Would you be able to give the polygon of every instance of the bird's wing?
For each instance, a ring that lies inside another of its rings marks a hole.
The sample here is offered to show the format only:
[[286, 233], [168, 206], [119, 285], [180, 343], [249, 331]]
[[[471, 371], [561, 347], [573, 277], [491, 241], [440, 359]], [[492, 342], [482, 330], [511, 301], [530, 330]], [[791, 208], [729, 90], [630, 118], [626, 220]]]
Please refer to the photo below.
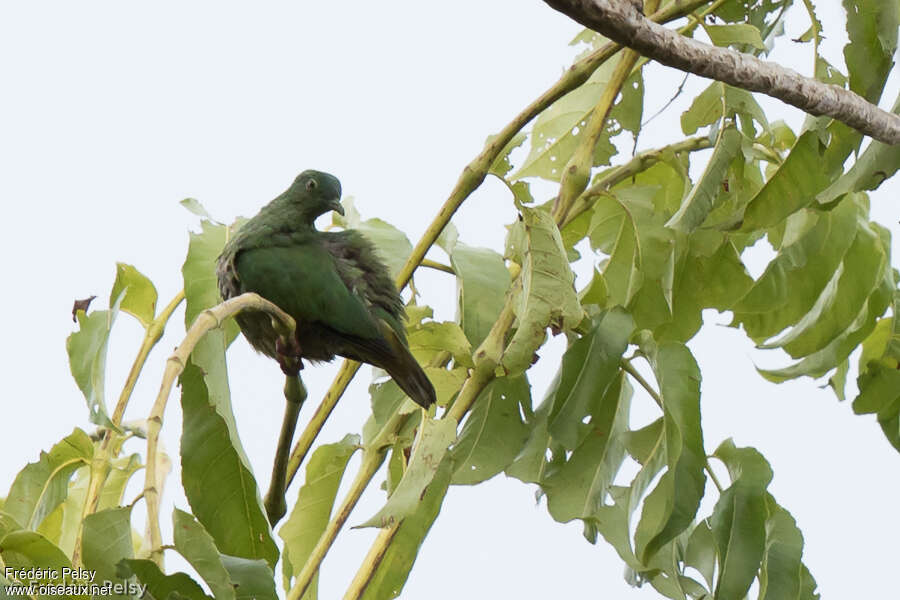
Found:
[[344, 231], [323, 233], [322, 238], [323, 245], [334, 257], [338, 275], [349, 289], [365, 303], [370, 313], [387, 322], [401, 340], [405, 340], [405, 311], [403, 302], [385, 264], [379, 258], [375, 246], [357, 230]]
[[235, 257], [235, 265], [243, 292], [255, 292], [274, 303], [298, 320], [319, 323], [339, 333], [363, 340], [374, 340], [382, 338], [377, 321], [373, 317], [362, 300], [352, 292], [338, 274], [333, 256], [319, 244], [308, 243], [288, 246], [258, 247], [242, 251]]

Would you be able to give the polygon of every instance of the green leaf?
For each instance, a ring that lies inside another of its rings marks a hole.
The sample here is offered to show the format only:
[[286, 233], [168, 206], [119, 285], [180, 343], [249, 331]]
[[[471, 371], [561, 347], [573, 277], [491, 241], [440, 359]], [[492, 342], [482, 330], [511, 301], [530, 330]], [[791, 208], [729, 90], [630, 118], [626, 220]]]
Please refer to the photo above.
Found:
[[811, 204], [819, 193], [828, 187], [840, 173], [846, 159], [858, 146], [862, 135], [839, 122], [833, 121], [824, 132], [809, 130], [798, 138], [786, 159], [746, 207], [742, 229], [746, 232], [776, 226], [791, 214]]
[[102, 426], [113, 427], [107, 413], [104, 397], [106, 356], [110, 332], [119, 308], [115, 306], [108, 311], [94, 311], [87, 315], [82, 311], [77, 312], [79, 330], [68, 336], [66, 344], [71, 373], [87, 402], [91, 422]]
[[[501, 151], [497, 155], [488, 172], [502, 179], [512, 170], [512, 166], [508, 157], [512, 151], [523, 144], [527, 137], [524, 131], [520, 131], [515, 134]], [[497, 136], [491, 134], [486, 141], [486, 144], [493, 144]]]
[[4, 506], [4, 511], [26, 529], [36, 529], [49, 514], [66, 498], [69, 482], [75, 470], [82, 466], [89, 465], [93, 458], [94, 446], [88, 435], [77, 427], [71, 434], [53, 446], [49, 453], [42, 452], [38, 461], [29, 464], [18, 473], [9, 491]]
[[524, 375], [513, 377], [502, 377], [491, 381], [478, 397], [450, 453], [455, 466], [451, 483], [473, 485], [489, 479], [504, 469], [513, 462], [528, 437], [529, 431], [520, 414], [519, 406], [530, 406], [530, 390], [528, 382]]
[[[627, 425], [632, 389], [624, 379], [624, 373], [619, 371], [618, 375], [606, 388], [605, 393], [595, 390], [601, 400], [591, 412], [587, 435], [564, 464], [552, 470], [542, 482], [541, 486], [547, 496], [549, 512], [556, 521], [566, 522], [579, 517], [583, 519], [597, 516], [599, 510], [604, 504], [609, 488], [621, 465], [626, 451], [620, 438]], [[594, 529], [586, 526], [587, 536], [590, 542], [595, 538]]]
[[642, 247], [638, 237], [638, 229], [632, 214], [625, 203], [616, 196], [601, 197], [596, 203], [589, 228], [592, 247], [599, 249], [610, 257], [602, 269], [610, 300], [615, 305], [628, 306], [643, 283]]
[[[134, 553], [132, 540], [131, 507], [102, 510], [88, 516], [84, 519], [82, 545], [84, 566], [96, 573], [95, 583], [102, 585], [105, 581], [115, 583], [119, 582], [115, 565], [121, 560], [133, 558]], [[130, 597], [127, 595], [120, 595], [116, 597]]]
[[885, 2], [878, 0], [844, 0], [843, 4], [847, 15], [846, 27], [850, 43], [844, 47], [844, 55], [848, 68], [851, 89], [871, 102], [876, 103], [880, 97], [887, 78], [893, 67], [900, 23], [900, 6], [895, 2]]
[[[0, 539], [0, 556], [5, 567], [16, 569], [27, 569], [33, 567], [56, 569], [60, 571], [65, 567], [72, 567], [69, 559], [58, 547], [36, 532], [24, 530], [17, 530], [8, 533]], [[53, 583], [54, 581], [43, 580], [48, 583]], [[40, 577], [33, 581], [41, 581]]]
[[437, 405], [443, 407], [448, 406], [451, 401], [461, 388], [468, 376], [468, 369], [464, 367], [458, 367], [451, 369], [447, 369], [440, 367], [424, 367], [425, 373], [434, 386], [437, 398]]
[[176, 509], [173, 513], [173, 520], [174, 542], [176, 550], [187, 560], [207, 584], [217, 600], [234, 600], [235, 594], [229, 575], [222, 562], [212, 536], [188, 513]]
[[[531, 133], [531, 149], [520, 169], [509, 178], [513, 180], [536, 176], [552, 181], [560, 181], [563, 168], [580, 143], [587, 122], [605, 90], [618, 61], [607, 61], [596, 70], [585, 83], [561, 98], [538, 116]], [[616, 152], [609, 139], [625, 129], [633, 131], [639, 128], [641, 111], [643, 104], [643, 87], [641, 75], [639, 71], [630, 77], [623, 86], [608, 120], [606, 128], [595, 148], [593, 165], [609, 164], [609, 158]]]
[[[846, 193], [877, 189], [884, 182], [892, 177], [900, 167], [900, 145], [890, 145], [873, 139], [870, 144], [854, 163], [850, 169], [817, 197], [818, 203], [827, 205]], [[900, 94], [891, 111], [895, 113], [900, 113]]]
[[182, 482], [185, 494], [196, 517], [212, 536], [219, 551], [225, 554], [251, 559], [264, 558], [273, 568], [278, 558], [278, 550], [271, 536], [269, 525], [262, 508], [257, 486], [251, 471], [245, 467], [232, 443], [226, 423], [211, 405], [201, 370], [190, 360], [181, 375], [183, 422], [181, 445]]
[[413, 247], [406, 234], [387, 222], [377, 218], [373, 218], [362, 222], [355, 228], [359, 231], [375, 245], [378, 255], [388, 267], [392, 277], [395, 278], [412, 252]]
[[654, 334], [660, 339], [672, 339], [678, 341], [687, 341], [697, 332], [702, 324], [702, 310], [712, 307], [721, 311], [729, 309], [754, 284], [732, 241], [726, 237], [712, 255], [706, 255], [706, 251], [698, 242], [705, 233], [717, 238], [718, 233], [697, 231], [691, 238], [690, 247], [682, 264], [673, 296], [674, 302], [672, 319], [655, 330]]
[[700, 372], [689, 350], [682, 344], [667, 341], [656, 348], [651, 341], [644, 338], [641, 345], [644, 352], [649, 358], [659, 384], [659, 392], [663, 403], [667, 470], [655, 488], [645, 500], [640, 521], [635, 534], [637, 556], [645, 563], [664, 545], [673, 539], [692, 523], [703, 494], [706, 480], [704, 472], [705, 457], [700, 419]]
[[707, 519], [698, 523], [691, 534], [685, 552], [684, 565], [695, 568], [703, 577], [709, 589], [713, 589], [713, 581], [716, 558], [716, 546], [714, 536]]
[[873, 330], [876, 322], [883, 314], [889, 303], [895, 285], [892, 280], [892, 274], [886, 272], [883, 283], [870, 297], [868, 301], [848, 328], [820, 350], [807, 356], [802, 360], [786, 368], [774, 370], [758, 370], [768, 381], [779, 382], [802, 376], [820, 377], [841, 364]]
[[394, 535], [388, 548], [361, 596], [362, 600], [385, 600], [398, 597], [406, 581], [423, 542], [440, 510], [449, 485], [452, 466], [452, 461], [446, 460], [440, 463], [431, 482], [424, 491], [424, 495], [416, 505], [415, 510], [404, 519]]
[[[191, 233], [187, 256], [182, 268], [186, 301], [185, 314], [185, 325], [188, 329], [199, 314], [206, 309], [216, 305], [221, 301], [218, 290], [215, 272], [217, 258], [231, 232], [228, 227], [213, 224], [208, 221], [201, 221], [202, 233]], [[237, 335], [239, 326], [230, 318], [222, 327], [211, 330], [197, 343], [191, 355], [191, 361], [201, 370], [210, 401], [227, 425], [231, 441], [245, 467], [249, 470], [250, 465], [238, 435], [232, 408], [225, 355], [226, 348]]]
[[377, 218], [362, 220], [352, 197], [346, 196], [342, 201], [345, 211], [344, 217], [337, 213], [333, 213], [333, 223], [339, 227], [356, 229], [375, 245], [378, 255], [388, 267], [392, 277], [396, 276], [402, 268], [412, 251], [412, 246], [406, 234], [387, 222]]
[[254, 560], [231, 556], [222, 554], [221, 560], [227, 571], [233, 587], [236, 600], [277, 600], [278, 596], [275, 588], [272, 570], [264, 560], [258, 559]]
[[194, 198], [185, 198], [179, 202], [183, 207], [193, 214], [213, 222], [214, 220], [207, 211], [200, 201]]
[[434, 478], [439, 466], [451, 443], [456, 440], [456, 421], [450, 417], [437, 420], [425, 418], [421, 424], [408, 466], [401, 480], [383, 508], [372, 517], [356, 527], [385, 527], [413, 513], [427, 488]]
[[[284, 542], [283, 559], [282, 566], [287, 590], [290, 586], [290, 579], [299, 574], [328, 523], [340, 483], [348, 462], [359, 446], [360, 440], [357, 435], [347, 435], [339, 442], [319, 446], [313, 453], [306, 466], [306, 476], [303, 486], [299, 489], [298, 497], [289, 517], [279, 531], [279, 535]], [[304, 597], [315, 597], [318, 575]]]
[[716, 584], [716, 598], [740, 600], [744, 598], [760, 567], [766, 544], [766, 489], [772, 478], [772, 471], [767, 461], [754, 448], [736, 448], [730, 438], [719, 446], [714, 455], [726, 464], [733, 482], [721, 495], [715, 506], [710, 522], [718, 550], [719, 562], [719, 572]]
[[449, 321], [441, 322], [429, 321], [413, 327], [408, 333], [408, 341], [410, 350], [420, 363], [426, 364], [438, 354], [444, 351], [450, 352], [457, 364], [469, 367], [473, 366], [471, 355], [472, 351], [469, 341], [463, 331], [457, 323]]
[[709, 36], [714, 45], [722, 47], [748, 45], [758, 50], [764, 50], [765, 46], [762, 40], [759, 29], [752, 25], [745, 24], [711, 25], [703, 23], [704, 29]]
[[137, 318], [146, 329], [154, 321], [156, 304], [158, 298], [156, 288], [150, 280], [131, 265], [119, 262], [117, 266], [116, 279], [110, 295], [110, 307], [115, 306], [120, 296], [124, 294], [120, 301], [119, 309]]
[[813, 598], [812, 593], [800, 593], [806, 578], [811, 581], [813, 590], [816, 584], [802, 563], [803, 537], [792, 515], [786, 510], [777, 504], [772, 496], [766, 494], [767, 517], [765, 525], [766, 533], [765, 552], [759, 574], [759, 600], [779, 600], [784, 598], [799, 599]]
[[118, 565], [118, 573], [120, 578], [125, 579], [133, 576], [147, 586], [146, 597], [152, 600], [177, 600], [181, 599], [196, 600], [213, 600], [205, 594], [199, 584], [186, 574], [181, 572], [170, 575], [164, 574], [156, 563], [150, 560], [142, 559], [124, 559]]
[[458, 304], [458, 320], [472, 347], [476, 348], [481, 344], [495, 322], [503, 307], [507, 290], [510, 284], [510, 275], [500, 255], [492, 250], [483, 248], [474, 248], [458, 242], [450, 253], [451, 264], [457, 276]]
[[824, 213], [805, 211], [793, 215], [787, 222], [786, 235], [777, 255], [754, 285], [735, 305], [732, 326], [742, 325], [750, 338], [759, 343], [799, 321], [811, 308], [839, 266], [855, 237], [858, 215], [862, 208], [858, 199], [848, 197], [830, 212]]
[[125, 489], [133, 474], [142, 468], [140, 455], [133, 454], [115, 459], [110, 462], [110, 469], [100, 494], [98, 509], [101, 510], [115, 508], [123, 504], [123, 500]]
[[549, 213], [541, 209], [529, 208], [521, 204], [519, 208], [524, 222], [526, 251], [520, 277], [522, 284], [515, 303], [515, 312], [518, 319], [518, 327], [500, 361], [508, 375], [515, 375], [523, 372], [532, 364], [534, 353], [544, 342], [548, 325], [558, 331], [567, 330], [575, 326], [582, 320], [583, 312], [574, 289], [574, 277], [567, 260], [558, 229]]
[[619, 372], [621, 359], [635, 325], [629, 315], [617, 307], [596, 321], [590, 332], [573, 343], [563, 356], [559, 384], [554, 390], [554, 407], [550, 416], [549, 431], [552, 436], [570, 451], [580, 445], [586, 432], [597, 430], [595, 424], [584, 425], [583, 420], [586, 416], [596, 413], [606, 390], [615, 380]]
[[768, 348], [781, 347], [794, 358], [808, 355], [823, 348], [849, 327], [866, 303], [869, 296], [883, 278], [887, 257], [878, 234], [864, 223], [860, 223], [856, 236], [834, 276], [808, 313], [784, 336], [761, 347]]
[[730, 165], [740, 152], [742, 137], [741, 133], [733, 127], [726, 127], [720, 131], [713, 153], [703, 173], [683, 202], [677, 213], [668, 221], [667, 226], [679, 231], [690, 233], [704, 223], [707, 217], [721, 199], [722, 183]]

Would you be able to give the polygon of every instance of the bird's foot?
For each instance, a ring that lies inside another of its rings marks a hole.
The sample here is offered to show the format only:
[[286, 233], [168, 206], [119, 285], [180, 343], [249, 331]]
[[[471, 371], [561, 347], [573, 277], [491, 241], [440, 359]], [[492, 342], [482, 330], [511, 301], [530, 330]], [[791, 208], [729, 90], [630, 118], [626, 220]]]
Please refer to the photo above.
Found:
[[284, 374], [288, 376], [296, 376], [303, 367], [301, 356], [301, 350], [299, 344], [296, 339], [292, 337], [287, 339], [280, 337], [276, 341], [275, 348], [279, 365]]

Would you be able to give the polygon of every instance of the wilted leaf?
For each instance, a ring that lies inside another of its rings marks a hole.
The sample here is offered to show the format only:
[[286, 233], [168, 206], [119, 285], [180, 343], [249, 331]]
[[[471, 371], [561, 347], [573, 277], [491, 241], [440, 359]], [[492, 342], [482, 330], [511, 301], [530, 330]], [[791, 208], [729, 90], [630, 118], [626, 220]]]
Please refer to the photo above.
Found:
[[523, 219], [527, 249], [522, 267], [521, 279], [522, 285], [515, 305], [518, 327], [500, 361], [509, 376], [524, 372], [532, 364], [534, 353], [545, 340], [547, 326], [559, 331], [567, 330], [575, 326], [582, 320], [583, 312], [574, 289], [574, 276], [569, 266], [557, 227], [548, 212], [519, 205]]

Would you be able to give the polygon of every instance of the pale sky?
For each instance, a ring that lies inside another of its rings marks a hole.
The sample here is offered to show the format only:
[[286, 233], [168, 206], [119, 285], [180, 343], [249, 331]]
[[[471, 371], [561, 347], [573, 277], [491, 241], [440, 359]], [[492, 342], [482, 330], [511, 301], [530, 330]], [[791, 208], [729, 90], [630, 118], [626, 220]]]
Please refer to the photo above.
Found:
[[[2, 366], [6, 386], [5, 425], [0, 441], [0, 494], [5, 494], [17, 471], [77, 426], [92, 430], [83, 399], [69, 373], [64, 340], [72, 330], [71, 301], [96, 293], [95, 308], [104, 308], [119, 260], [132, 264], [155, 281], [162, 306], [181, 288], [180, 270], [195, 218], [177, 203], [194, 196], [220, 221], [252, 215], [308, 167], [337, 175], [365, 217], [377, 216], [398, 226], [415, 242], [483, 142], [556, 79], [574, 55], [567, 43], [581, 28], [537, 0], [450, 3], [217, 3], [7, 2], [0, 9], [0, 165], [0, 195], [6, 208], [2, 252], [7, 291], [1, 299], [5, 325]], [[690, 344], [703, 372], [702, 411], [706, 449], [711, 453], [726, 437], [761, 450], [776, 473], [770, 490], [796, 519], [806, 539], [805, 560], [826, 598], [886, 597], [896, 565], [898, 470], [900, 461], [871, 416], [859, 417], [811, 380], [773, 386], [757, 375], [753, 365], [784, 365], [783, 356], [755, 351], [740, 331], [723, 327], [730, 317], [708, 312], [708, 327]], [[631, 589], [622, 578], [624, 565], [603, 540], [593, 547], [581, 537], [581, 523], [556, 524], [534, 499], [534, 488], [500, 475], [484, 485], [452, 488], [404, 589], [403, 598], [658, 598], [656, 591]], [[239, 340], [229, 352], [232, 392], [240, 433], [262, 489], [266, 488], [283, 407], [281, 371]], [[488, 181], [453, 219], [464, 242], [502, 250], [505, 224], [515, 218], [511, 198], [501, 185]], [[322, 567], [321, 598], [339, 598], [378, 531], [346, 530]], [[330, 443], [360, 429], [368, 414], [369, 369], [363, 369], [318, 440]], [[180, 310], [145, 370], [125, 419], [145, 417], [158, 388], [164, 360], [183, 334]], [[126, 315], [120, 315], [110, 344], [108, 388], [110, 410], [140, 342], [140, 327]], [[642, 149], [677, 140], [681, 110], [707, 82], [691, 77], [683, 97], [643, 134]], [[452, 279], [430, 271], [417, 278], [418, 288], [441, 319], [453, 319]], [[646, 116], [657, 111], [681, 80], [681, 74], [656, 67], [647, 70]], [[843, 16], [837, 2], [817, 3], [828, 34], [828, 59], [842, 66]], [[302, 372], [311, 397], [300, 418], [304, 424], [332, 378], [337, 363]], [[873, 215], [898, 235], [895, 180], [873, 195]], [[563, 340], [557, 338], [545, 351], [531, 379], [536, 404], [550, 381]], [[805, 73], [811, 72], [810, 48], [784, 41], [785, 49], [771, 57]], [[181, 414], [173, 394], [163, 430], [164, 443], [177, 462]], [[371, 517], [384, 501], [377, 480], [350, 519], [350, 526]], [[163, 500], [164, 524], [175, 506], [188, 510], [175, 472]], [[783, 117], [796, 128], [804, 116], [775, 101], [764, 101], [771, 122]], [[809, 26], [798, 6], [786, 34], [795, 39]], [[890, 105], [899, 88], [896, 76], [884, 96]], [[141, 471], [127, 494], [133, 499], [144, 479]], [[700, 512], [708, 516], [716, 497], [711, 492]], [[761, 272], [766, 253], [757, 251], [754, 274]]]

